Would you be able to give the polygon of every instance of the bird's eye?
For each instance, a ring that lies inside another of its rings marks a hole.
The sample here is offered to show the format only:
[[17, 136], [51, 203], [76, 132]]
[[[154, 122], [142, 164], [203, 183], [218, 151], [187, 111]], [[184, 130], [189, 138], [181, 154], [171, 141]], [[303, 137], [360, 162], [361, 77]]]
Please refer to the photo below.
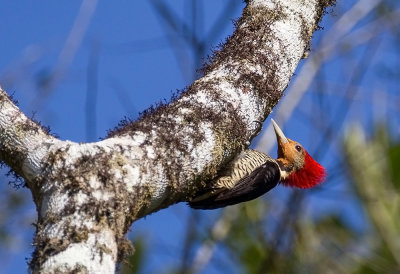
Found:
[[299, 153], [302, 149], [303, 148], [299, 145], [296, 145], [295, 148]]

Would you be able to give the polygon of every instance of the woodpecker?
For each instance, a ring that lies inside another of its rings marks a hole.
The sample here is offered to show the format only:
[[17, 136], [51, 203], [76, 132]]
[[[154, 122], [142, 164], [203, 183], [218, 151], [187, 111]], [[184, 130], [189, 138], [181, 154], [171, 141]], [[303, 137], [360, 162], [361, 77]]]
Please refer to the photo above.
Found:
[[278, 156], [276, 160], [272, 158], [265, 153], [250, 149], [246, 149], [240, 154], [227, 166], [211, 188], [197, 194], [189, 203], [190, 207], [197, 209], [214, 209], [236, 204], [254, 199], [264, 194], [273, 188], [280, 182], [283, 186], [302, 188], [311, 188], [323, 182], [326, 176], [326, 172], [324, 168], [312, 158], [304, 148], [297, 142], [286, 138], [282, 131], [273, 119], [271, 119], [275, 132], [278, 144]]

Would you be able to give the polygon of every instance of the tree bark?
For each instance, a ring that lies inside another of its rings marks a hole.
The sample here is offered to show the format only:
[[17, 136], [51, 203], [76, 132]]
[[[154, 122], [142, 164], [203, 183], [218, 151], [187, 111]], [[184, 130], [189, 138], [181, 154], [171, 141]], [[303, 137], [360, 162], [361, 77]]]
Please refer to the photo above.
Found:
[[83, 144], [60, 140], [50, 135], [36, 123], [26, 117], [0, 87], [0, 159], [26, 180], [26, 184], [32, 192], [38, 214], [37, 229], [34, 241], [35, 249], [30, 265], [32, 272], [59, 273], [77, 271], [85, 273], [113, 273], [119, 260], [131, 250], [131, 244], [124, 239], [124, 235], [135, 220], [176, 203], [189, 200], [199, 190], [207, 184], [212, 184], [220, 169], [238, 153], [249, 145], [251, 140], [260, 130], [260, 121], [265, 120], [282, 95], [301, 58], [308, 49], [311, 38], [326, 8], [333, 1], [301, 0], [249, 0], [241, 18], [237, 21], [235, 32], [213, 56], [204, 70], [204, 77], [196, 81], [184, 92], [167, 105], [161, 105], [149, 111], [136, 121], [128, 122], [110, 132], [108, 138], [99, 142]]

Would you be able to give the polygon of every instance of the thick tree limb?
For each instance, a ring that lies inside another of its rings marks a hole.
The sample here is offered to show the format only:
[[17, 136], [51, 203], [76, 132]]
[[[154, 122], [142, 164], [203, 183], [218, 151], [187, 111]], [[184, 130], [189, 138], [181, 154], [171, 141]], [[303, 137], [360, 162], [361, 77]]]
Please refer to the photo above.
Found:
[[258, 121], [263, 121], [281, 97], [298, 63], [307, 49], [312, 35], [329, 1], [295, 1], [291, 0], [269, 1], [256, 0], [249, 2], [237, 24], [237, 29], [205, 69], [205, 76], [195, 82], [178, 98], [168, 105], [161, 106], [145, 115], [137, 121], [111, 132], [109, 138], [96, 143], [82, 144], [59, 140], [49, 135], [36, 124], [25, 117], [9, 99], [2, 89], [0, 93], [0, 158], [24, 178], [32, 191], [38, 211], [37, 233], [35, 239], [36, 248], [30, 266], [33, 271], [50, 272], [63, 272], [82, 271], [92, 273], [112, 273], [119, 258], [131, 249], [123, 237], [134, 220], [178, 202], [188, 200], [200, 189], [218, 175], [218, 170], [240, 151], [248, 146], [249, 142], [260, 130]]

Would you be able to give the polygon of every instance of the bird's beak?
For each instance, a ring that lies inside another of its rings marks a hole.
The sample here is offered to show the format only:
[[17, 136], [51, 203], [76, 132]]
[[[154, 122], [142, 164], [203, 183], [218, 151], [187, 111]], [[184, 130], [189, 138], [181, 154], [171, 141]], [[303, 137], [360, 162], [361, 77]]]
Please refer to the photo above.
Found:
[[288, 139], [286, 137], [275, 121], [272, 118], [271, 121], [273, 125], [277, 139], [278, 143], [282, 144], [286, 144], [289, 143]]

